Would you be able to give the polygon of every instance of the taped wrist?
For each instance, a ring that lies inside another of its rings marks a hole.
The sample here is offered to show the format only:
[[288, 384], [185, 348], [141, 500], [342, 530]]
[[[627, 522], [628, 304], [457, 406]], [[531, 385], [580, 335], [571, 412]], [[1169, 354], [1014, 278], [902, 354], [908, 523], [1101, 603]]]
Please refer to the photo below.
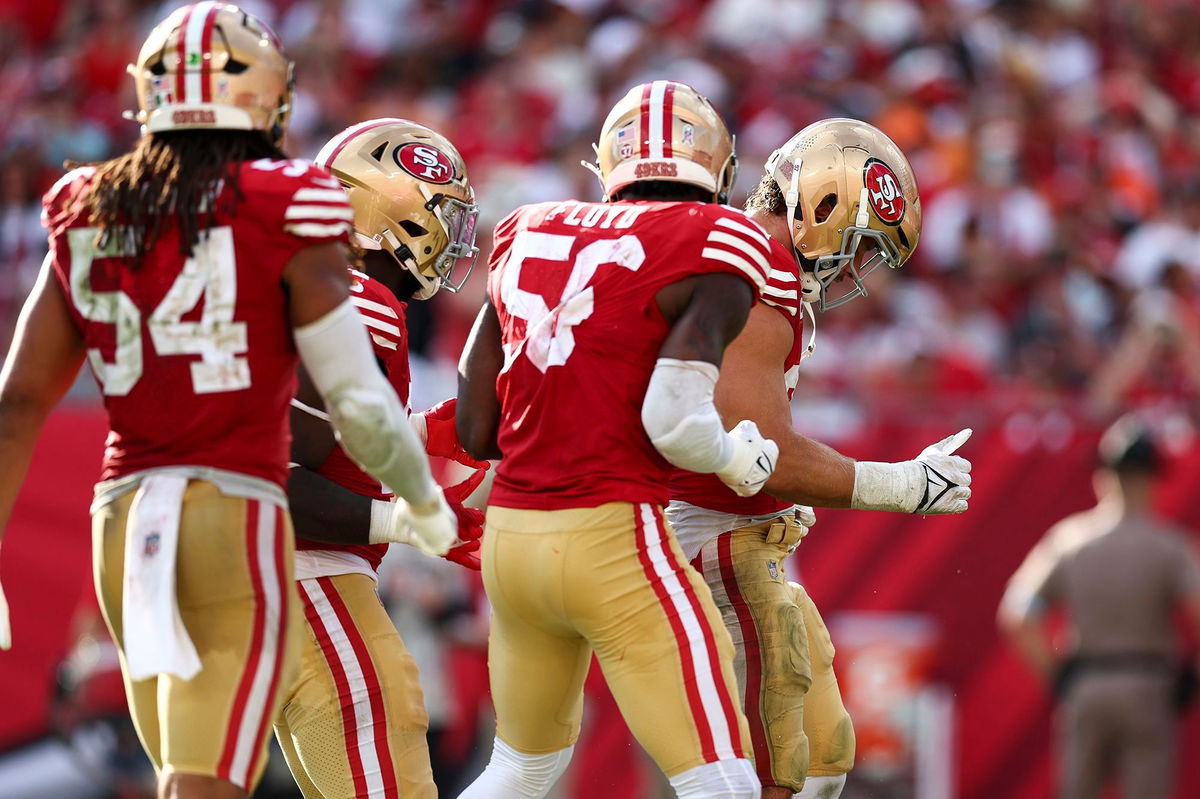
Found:
[[292, 331], [301, 358], [323, 401], [340, 443], [356, 463], [399, 495], [419, 505], [431, 502], [435, 486], [423, 448], [408, 420], [407, 412], [379, 370], [365, 329], [354, 306], [347, 300], [317, 321]]
[[392, 516], [395, 509], [395, 503], [385, 500], [372, 500], [368, 541], [372, 544], [387, 543], [393, 542], [392, 533]]
[[914, 512], [924, 495], [927, 483], [923, 467], [915, 461], [895, 463], [865, 462], [860, 461], [855, 463], [855, 478], [851, 507], [857, 509], [879, 510], [908, 513]]
[[716, 473], [728, 466], [735, 457], [735, 443], [726, 432], [713, 402], [713, 393], [720, 372], [715, 365], [701, 361], [686, 361], [659, 357], [651, 377], [642, 406], [643, 426], [652, 443], [661, 455], [675, 467], [699, 473]]

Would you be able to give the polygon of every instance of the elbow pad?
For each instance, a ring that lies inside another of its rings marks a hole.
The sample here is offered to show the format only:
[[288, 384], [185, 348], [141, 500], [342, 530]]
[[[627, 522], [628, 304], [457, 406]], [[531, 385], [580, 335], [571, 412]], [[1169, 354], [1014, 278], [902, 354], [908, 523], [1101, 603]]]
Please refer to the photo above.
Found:
[[435, 486], [424, 450], [408, 419], [408, 413], [380, 371], [375, 359], [367, 334], [353, 305], [347, 300], [317, 321], [292, 331], [301, 358], [323, 400], [338, 439], [348, 454], [367, 472], [414, 505], [423, 506], [435, 500]]
[[659, 358], [651, 377], [642, 406], [643, 426], [653, 445], [666, 460], [679, 468], [699, 473], [719, 472], [734, 459], [734, 442], [725, 431], [713, 401], [714, 390], [720, 372], [715, 365], [706, 362]]

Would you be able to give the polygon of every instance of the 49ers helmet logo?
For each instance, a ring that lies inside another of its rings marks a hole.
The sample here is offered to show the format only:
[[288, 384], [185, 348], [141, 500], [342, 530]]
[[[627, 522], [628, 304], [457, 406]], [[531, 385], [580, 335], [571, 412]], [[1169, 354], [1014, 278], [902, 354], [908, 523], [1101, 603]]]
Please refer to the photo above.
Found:
[[393, 154], [396, 163], [407, 172], [417, 178], [431, 183], [442, 184], [450, 183], [454, 177], [454, 166], [448, 157], [435, 147], [418, 142], [410, 142], [397, 148]]
[[902, 221], [906, 208], [906, 201], [895, 173], [888, 165], [877, 159], [869, 159], [864, 168], [864, 183], [868, 193], [869, 201], [874, 212], [886, 225], [897, 225]]

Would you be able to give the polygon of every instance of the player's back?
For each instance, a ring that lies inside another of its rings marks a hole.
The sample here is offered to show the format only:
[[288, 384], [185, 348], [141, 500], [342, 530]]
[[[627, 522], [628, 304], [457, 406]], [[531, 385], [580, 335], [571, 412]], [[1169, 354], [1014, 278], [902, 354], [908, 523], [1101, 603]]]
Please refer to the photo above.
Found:
[[285, 484], [289, 442], [287, 407], [294, 390], [297, 356], [291, 335], [283, 273], [292, 256], [307, 246], [347, 238], [352, 212], [335, 179], [308, 162], [261, 159], [237, 165], [237, 196], [227, 182], [212, 205], [212, 220], [189, 258], [181, 252], [177, 219], [165, 218], [159, 238], [137, 264], [124, 253], [120, 234], [101, 250], [82, 201], [92, 189], [92, 171], [85, 168], [68, 174], [46, 196], [44, 221], [50, 232], [50, 257], [103, 395], [111, 426], [101, 478], [108, 479], [155, 467], [182, 465], [215, 467]]
[[659, 352], [671, 328], [656, 304], [657, 293], [664, 287], [696, 275], [718, 272], [740, 275], [761, 289], [768, 272], [769, 241], [765, 232], [738, 210], [714, 204], [657, 202], [582, 203], [573, 201], [523, 207], [498, 225], [487, 287], [500, 322], [506, 363], [496, 383], [501, 409], [498, 443], [503, 456], [489, 502], [505, 507], [549, 509], [591, 507], [611, 501], [666, 503], [668, 465], [645, 435], [640, 408]]

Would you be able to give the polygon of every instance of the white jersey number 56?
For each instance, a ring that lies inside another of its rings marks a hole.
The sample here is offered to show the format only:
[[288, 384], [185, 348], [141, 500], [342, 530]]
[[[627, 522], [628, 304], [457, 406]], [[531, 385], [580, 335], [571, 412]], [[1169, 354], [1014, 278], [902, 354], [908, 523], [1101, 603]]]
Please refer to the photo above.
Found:
[[636, 272], [645, 261], [645, 250], [636, 235], [629, 234], [613, 239], [596, 240], [581, 249], [575, 257], [571, 271], [556, 306], [551, 310], [543, 295], [520, 288], [519, 284], [522, 267], [527, 259], [566, 262], [569, 258], [577, 236], [521, 230], [515, 237], [501, 276], [501, 299], [508, 313], [527, 322], [525, 338], [514, 346], [506, 346], [505, 372], [522, 352], [543, 374], [549, 367], [564, 365], [575, 348], [573, 328], [591, 316], [594, 308], [594, 289], [589, 283], [602, 264], [611, 263]]

